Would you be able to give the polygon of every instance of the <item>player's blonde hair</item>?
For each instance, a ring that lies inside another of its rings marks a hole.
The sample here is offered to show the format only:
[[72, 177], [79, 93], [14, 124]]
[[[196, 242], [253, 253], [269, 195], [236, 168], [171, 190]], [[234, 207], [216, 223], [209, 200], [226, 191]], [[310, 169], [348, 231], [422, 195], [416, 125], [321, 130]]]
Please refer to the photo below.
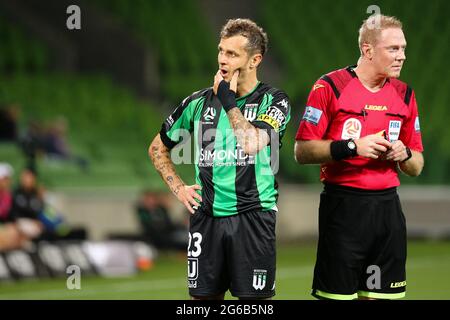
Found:
[[376, 45], [382, 30], [390, 28], [398, 28], [402, 29], [402, 22], [395, 17], [391, 16], [386, 16], [381, 14], [377, 14], [369, 17], [368, 19], [364, 20], [359, 30], [359, 34], [358, 41], [361, 54], [362, 56], [362, 47], [365, 42], [372, 45]]

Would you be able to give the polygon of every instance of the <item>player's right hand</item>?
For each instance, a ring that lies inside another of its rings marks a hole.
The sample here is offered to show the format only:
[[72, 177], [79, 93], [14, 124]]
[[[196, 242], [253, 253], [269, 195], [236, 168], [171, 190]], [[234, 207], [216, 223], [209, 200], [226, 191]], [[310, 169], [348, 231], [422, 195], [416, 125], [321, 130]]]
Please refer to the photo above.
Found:
[[355, 139], [355, 143], [357, 147], [357, 154], [363, 157], [374, 159], [377, 159], [389, 149], [391, 148], [392, 144], [387, 140], [383, 138], [377, 134], [371, 134], [373, 135], [368, 135], [360, 139]]
[[[197, 190], [201, 190], [201, 186], [197, 185], [186, 186], [188, 185], [181, 187], [177, 195], [178, 200], [188, 209], [191, 214], [194, 214], [195, 210], [194, 211], [193, 207], [197, 208], [202, 200], [202, 197], [195, 191]], [[197, 199], [198, 201], [195, 200]]]

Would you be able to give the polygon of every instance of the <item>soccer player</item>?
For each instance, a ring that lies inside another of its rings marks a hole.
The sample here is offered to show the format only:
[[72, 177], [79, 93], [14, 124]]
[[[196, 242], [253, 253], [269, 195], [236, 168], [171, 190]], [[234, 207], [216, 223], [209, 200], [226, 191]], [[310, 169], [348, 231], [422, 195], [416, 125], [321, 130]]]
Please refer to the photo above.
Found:
[[[266, 299], [275, 295], [275, 228], [278, 192], [275, 177], [279, 143], [290, 117], [290, 103], [285, 93], [257, 80], [257, 70], [267, 50], [268, 37], [262, 28], [249, 19], [232, 19], [223, 26], [218, 47], [218, 70], [214, 78], [214, 86], [196, 92], [184, 99], [163, 124], [160, 132], [150, 145], [149, 154], [158, 172], [176, 197], [192, 214], [190, 218], [188, 257], [188, 284], [190, 296], [196, 299], [223, 299], [226, 291], [239, 298]], [[196, 184], [188, 185], [177, 175], [169, 152], [186, 134], [193, 133], [195, 149]]]
[[419, 176], [424, 165], [423, 150], [415, 93], [406, 83], [397, 80], [405, 60], [406, 42], [400, 21], [393, 17], [375, 15], [364, 21], [359, 31], [359, 46], [361, 55], [357, 65], [331, 72], [321, 77], [314, 85], [309, 95], [306, 108], [296, 136], [295, 155], [297, 161], [302, 164], [321, 164], [320, 179], [325, 185], [320, 197], [319, 218], [319, 237], [312, 292], [314, 297], [329, 299], [392, 299], [404, 297], [406, 288], [405, 268], [406, 258], [406, 224], [396, 189], [399, 185], [398, 170], [410, 176]]

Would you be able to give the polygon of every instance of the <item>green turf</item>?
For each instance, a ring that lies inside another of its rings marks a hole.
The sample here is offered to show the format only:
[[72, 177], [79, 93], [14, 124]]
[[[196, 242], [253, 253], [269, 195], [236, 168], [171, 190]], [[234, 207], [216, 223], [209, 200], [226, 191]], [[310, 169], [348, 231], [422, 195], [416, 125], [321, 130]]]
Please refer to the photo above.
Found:
[[[129, 278], [123, 278], [107, 279], [96, 277], [89, 278], [85, 277], [81, 279], [81, 290], [66, 290], [66, 279], [59, 279], [32, 281], [24, 281], [17, 283], [0, 284], [0, 299], [188, 299], [185, 276], [187, 270], [184, 257], [178, 255], [166, 254], [160, 256], [152, 270]], [[407, 299], [450, 299], [450, 242], [410, 242], [408, 250], [407, 275]], [[276, 299], [296, 300], [301, 299], [314, 299], [309, 295], [315, 256], [315, 244], [303, 244], [301, 245], [287, 245], [279, 246], [278, 251]], [[227, 298], [231, 298], [228, 293]]]

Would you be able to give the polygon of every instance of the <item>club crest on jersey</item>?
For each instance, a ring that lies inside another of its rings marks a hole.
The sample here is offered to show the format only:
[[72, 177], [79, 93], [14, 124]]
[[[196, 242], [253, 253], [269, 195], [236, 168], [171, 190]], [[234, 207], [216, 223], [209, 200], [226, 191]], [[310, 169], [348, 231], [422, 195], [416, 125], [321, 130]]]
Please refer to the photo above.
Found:
[[253, 275], [253, 288], [256, 290], [262, 290], [265, 288], [266, 284], [267, 274], [267, 270], [255, 269]]
[[350, 118], [345, 121], [343, 128], [341, 139], [345, 140], [348, 139], [359, 139], [361, 134], [362, 125], [360, 121], [354, 118]]
[[391, 120], [389, 123], [389, 127], [388, 131], [389, 141], [392, 142], [397, 141], [399, 138], [401, 126], [401, 121], [395, 120]]
[[244, 112], [244, 116], [247, 121], [251, 122], [255, 120], [257, 115], [257, 110], [258, 104], [245, 104]]

